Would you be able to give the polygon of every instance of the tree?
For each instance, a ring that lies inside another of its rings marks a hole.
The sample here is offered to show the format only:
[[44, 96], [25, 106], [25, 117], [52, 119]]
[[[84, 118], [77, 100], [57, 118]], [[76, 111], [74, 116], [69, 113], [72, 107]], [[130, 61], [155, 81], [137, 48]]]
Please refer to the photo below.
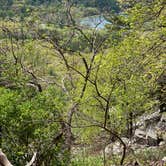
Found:
[[[131, 6], [122, 1], [119, 1], [124, 10], [122, 15], [118, 15], [106, 29], [100, 30], [96, 27], [87, 29], [77, 23], [78, 16], [75, 4], [71, 1], [64, 1], [55, 12], [47, 15], [44, 19], [38, 16], [45, 16], [45, 11], [40, 13], [34, 12], [34, 17], [26, 15], [21, 24], [16, 21], [15, 23], [11, 21], [3, 24], [1, 34], [0, 60], [1, 68], [0, 72], [2, 97], [0, 101], [1, 119], [1, 139], [2, 145], [12, 162], [23, 165], [25, 161], [29, 161], [36, 151], [36, 165], [69, 165], [71, 158], [71, 152], [74, 142], [91, 144], [104, 133], [105, 138], [103, 140], [104, 144], [114, 141], [119, 141], [123, 146], [123, 153], [120, 160], [118, 161], [118, 165], [123, 165], [126, 155], [126, 145], [121, 137], [132, 137], [134, 132], [134, 122], [137, 117], [143, 114], [153, 110], [154, 105], [158, 104], [159, 101], [156, 96], [156, 90], [159, 90], [160, 96], [165, 96], [160, 92], [163, 87], [162, 83], [159, 88], [157, 82], [164, 71], [164, 61], [165, 27], [164, 14], [165, 4], [163, 1], [157, 2], [157, 0], [150, 3], [146, 1], [133, 2]], [[107, 3], [112, 3], [112, 1], [96, 1], [102, 4], [102, 10]], [[14, 149], [14, 153], [10, 155], [8, 148]], [[149, 7], [154, 10], [148, 10]], [[92, 5], [96, 5], [94, 1]]]

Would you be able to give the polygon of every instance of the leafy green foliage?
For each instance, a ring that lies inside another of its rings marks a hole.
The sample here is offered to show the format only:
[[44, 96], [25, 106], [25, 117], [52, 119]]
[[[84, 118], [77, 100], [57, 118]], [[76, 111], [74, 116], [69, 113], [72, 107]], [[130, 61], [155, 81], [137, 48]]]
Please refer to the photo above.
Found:
[[[3, 149], [8, 153], [10, 158], [13, 163], [17, 165], [21, 165], [30, 160], [30, 158], [34, 151], [39, 151], [38, 155], [42, 157], [41, 162], [48, 163], [52, 165], [59, 163], [63, 163], [63, 158], [57, 156], [61, 154], [65, 153], [61, 151], [61, 147], [63, 143], [63, 138], [58, 142], [54, 145], [53, 141], [56, 136], [61, 130], [60, 122], [61, 116], [65, 110], [65, 103], [61, 102], [65, 101], [63, 95], [57, 89], [55, 94], [55, 89], [51, 88], [45, 91], [41, 94], [39, 94], [30, 100], [25, 99], [28, 98], [22, 94], [2, 88], [0, 89], [1, 95], [1, 100], [0, 104], [1, 116], [2, 140], [1, 144]], [[10, 154], [10, 149], [12, 149], [12, 154]], [[44, 162], [42, 158], [46, 159]]]
[[[25, 0], [27, 1], [2, 1], [0, 12], [2, 18], [0, 21], [1, 26], [0, 35], [0, 92], [1, 96], [0, 101], [0, 135], [1, 147], [8, 155], [14, 165], [23, 165], [32, 158], [33, 153], [37, 151], [37, 161], [38, 165], [81, 165], [103, 165], [103, 159], [101, 155], [96, 157], [90, 156], [84, 158], [79, 156], [72, 156], [72, 147], [74, 142], [81, 146], [86, 144], [94, 146], [97, 141], [102, 141], [101, 145], [105, 145], [115, 135], [128, 137], [128, 131], [134, 126], [131, 126], [138, 116], [153, 111], [155, 105], [159, 105], [165, 101], [164, 94], [164, 83], [157, 81], [164, 74], [165, 58], [164, 47], [165, 49], [165, 39], [164, 37], [166, 33], [164, 16], [165, 12], [164, 1], [127, 1], [119, 0], [119, 7], [115, 0], [97, 1], [81, 1], [76, 0], [72, 7], [65, 1]], [[91, 28], [85, 29], [77, 23], [83, 17], [101, 13], [106, 14], [105, 17], [113, 23], [108, 25], [103, 29]], [[112, 10], [119, 11], [120, 6], [123, 13], [119, 14], [112, 14]]]

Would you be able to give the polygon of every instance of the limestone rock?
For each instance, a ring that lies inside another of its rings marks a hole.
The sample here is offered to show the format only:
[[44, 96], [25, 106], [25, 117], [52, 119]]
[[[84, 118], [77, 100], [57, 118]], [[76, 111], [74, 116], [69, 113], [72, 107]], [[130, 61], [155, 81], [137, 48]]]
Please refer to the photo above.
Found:
[[166, 156], [164, 157], [163, 157], [162, 161], [166, 162]]
[[147, 144], [146, 137], [146, 132], [140, 129], [136, 129], [135, 131], [134, 138], [136, 143], [143, 145]]
[[119, 142], [114, 142], [116, 143], [112, 143], [106, 146], [105, 151], [106, 155], [109, 156], [113, 154], [114, 155], [119, 154], [123, 151], [121, 150], [122, 148]]
[[149, 115], [145, 115], [140, 117], [138, 122], [136, 123], [141, 124], [135, 131], [134, 138], [136, 143], [143, 145], [156, 146], [158, 146], [161, 141], [165, 141], [166, 143], [166, 115], [165, 113], [161, 113], [160, 110], [157, 111]]
[[144, 120], [145, 121], [145, 125], [146, 127], [150, 126], [154, 125], [153, 126], [159, 122], [161, 118], [162, 114], [161, 116], [160, 110], [157, 111], [151, 114], [146, 116]]
[[161, 141], [159, 144], [159, 146], [165, 146], [166, 144], [166, 142], [165, 141]]
[[[114, 155], [121, 154], [123, 151], [123, 146], [119, 141], [115, 141], [117, 142], [114, 142], [106, 146], [105, 151], [106, 155], [109, 156], [113, 154]], [[130, 143], [130, 140], [127, 138], [123, 137], [121, 138], [122, 140], [126, 145], [127, 147]]]

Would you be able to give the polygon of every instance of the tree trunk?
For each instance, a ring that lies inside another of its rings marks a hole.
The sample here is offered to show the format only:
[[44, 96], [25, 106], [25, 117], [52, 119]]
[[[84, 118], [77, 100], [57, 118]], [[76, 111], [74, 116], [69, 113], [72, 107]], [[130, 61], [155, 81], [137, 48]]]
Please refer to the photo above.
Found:
[[13, 166], [10, 162], [5, 154], [0, 150], [0, 166]]

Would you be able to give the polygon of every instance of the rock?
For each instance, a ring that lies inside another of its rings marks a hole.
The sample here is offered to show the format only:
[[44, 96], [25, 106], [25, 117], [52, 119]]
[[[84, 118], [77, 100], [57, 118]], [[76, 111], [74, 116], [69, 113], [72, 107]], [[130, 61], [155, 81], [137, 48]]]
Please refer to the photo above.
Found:
[[146, 132], [142, 130], [138, 129], [136, 129], [135, 132], [134, 136], [135, 135], [137, 137], [141, 138], [145, 138], [146, 136]]
[[138, 128], [143, 130], [144, 129], [148, 127], [149, 126], [154, 125], [158, 122], [160, 121], [161, 115], [160, 110], [157, 111], [149, 115], [143, 115], [139, 117], [137, 121], [135, 126], [134, 126], [137, 130]]
[[[141, 116], [141, 120], [139, 117], [139, 120], [136, 126], [138, 127], [135, 131], [133, 138], [130, 141], [128, 138], [124, 137], [122, 137], [122, 139], [126, 145], [127, 147], [127, 151], [128, 153], [131, 149], [135, 151], [136, 152], [140, 152], [146, 150], [151, 150], [156, 149], [156, 146], [165, 146], [166, 144], [166, 113], [162, 113], [159, 111], [157, 111], [149, 115], [147, 115]], [[123, 147], [119, 141], [117, 143], [117, 141], [113, 143], [112, 143], [107, 146], [106, 145], [105, 152], [107, 156], [109, 156], [113, 154], [115, 155], [119, 155], [122, 154], [123, 150]]]
[[151, 128], [147, 128], [146, 131], [146, 138], [150, 137], [151, 138], [155, 140], [157, 140], [157, 133], [155, 128], [153, 127], [149, 127]]
[[162, 161], [166, 162], [166, 156], [164, 157], [163, 157]]
[[128, 146], [130, 143], [131, 145], [131, 143], [130, 139], [126, 138], [127, 137], [123, 137], [121, 138], [124, 143]]
[[147, 131], [139, 130], [141, 129], [136, 129], [134, 136], [135, 141], [137, 144], [146, 145], [153, 146], [157, 146], [158, 144], [158, 138], [156, 132], [154, 128], [151, 128], [147, 129]]
[[134, 138], [136, 142], [137, 143], [142, 145], [146, 145], [146, 144], [150, 146], [158, 146], [161, 141], [165, 141], [166, 143], [166, 114], [165, 112], [161, 113], [160, 110], [157, 111], [149, 115], [144, 116], [146, 115], [140, 117], [138, 122], [136, 123], [140, 125], [137, 125], [138, 128], [135, 131]]
[[[108, 156], [113, 155], [111, 154], [115, 155], [120, 154], [123, 152], [123, 146], [119, 141], [115, 141], [117, 142], [114, 142], [106, 146], [105, 150], [105, 154]], [[121, 138], [126, 145], [127, 147], [130, 143], [130, 140], [127, 138], [123, 137]]]
[[135, 129], [142, 128], [143, 129], [145, 124], [144, 120], [145, 116], [142, 116], [138, 118], [138, 120], [134, 126]]
[[146, 136], [146, 132], [142, 130], [138, 129], [135, 130], [134, 138], [136, 143], [139, 144], [143, 145], [147, 144]]
[[156, 126], [156, 130], [158, 137], [162, 140], [166, 142], [166, 113], [163, 113], [160, 120]]
[[146, 116], [144, 120], [145, 122], [145, 126], [146, 128], [150, 126], [154, 126], [156, 124], [160, 121], [162, 114], [161, 115], [160, 110], [157, 111], [151, 114]]
[[157, 146], [159, 143], [159, 141], [156, 130], [154, 126], [148, 126], [150, 127], [146, 129], [146, 136], [147, 144], [150, 146]]
[[119, 142], [115, 142], [115, 144], [113, 144], [112, 149], [112, 154], [117, 155], [115, 154], [120, 154], [122, 151], [122, 147], [120, 143]]
[[113, 155], [120, 154], [122, 151], [122, 147], [119, 142], [114, 142], [116, 143], [112, 143], [106, 146], [105, 150], [105, 154], [108, 156], [112, 155], [113, 153]]
[[161, 141], [159, 144], [159, 146], [165, 146], [166, 144], [166, 142], [165, 141]]
[[106, 146], [104, 150], [106, 155], [106, 156], [110, 156], [112, 152], [112, 145], [110, 144]]
[[166, 122], [166, 113], [164, 113], [166, 112], [162, 113], [161, 120], [159, 121], [163, 122]]

